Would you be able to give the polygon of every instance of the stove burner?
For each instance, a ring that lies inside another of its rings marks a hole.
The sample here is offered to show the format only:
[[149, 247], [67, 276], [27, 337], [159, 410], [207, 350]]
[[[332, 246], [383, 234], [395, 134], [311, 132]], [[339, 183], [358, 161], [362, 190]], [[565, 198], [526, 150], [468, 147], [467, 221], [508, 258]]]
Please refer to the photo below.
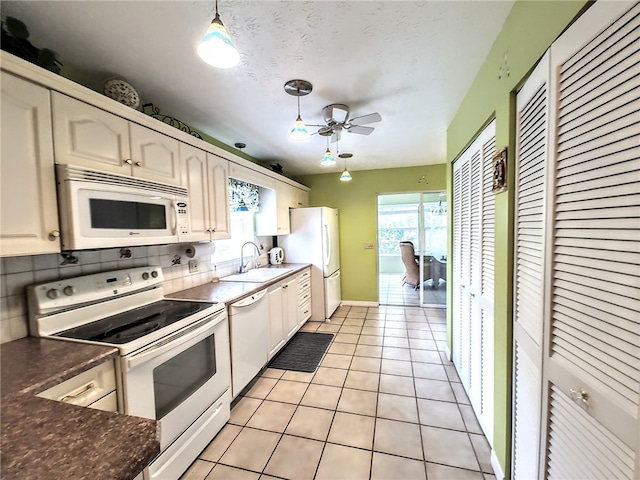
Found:
[[212, 303], [187, 302], [168, 300], [164, 300], [115, 315], [58, 333], [56, 336], [68, 338], [114, 344], [125, 344], [183, 319], [215, 304]]

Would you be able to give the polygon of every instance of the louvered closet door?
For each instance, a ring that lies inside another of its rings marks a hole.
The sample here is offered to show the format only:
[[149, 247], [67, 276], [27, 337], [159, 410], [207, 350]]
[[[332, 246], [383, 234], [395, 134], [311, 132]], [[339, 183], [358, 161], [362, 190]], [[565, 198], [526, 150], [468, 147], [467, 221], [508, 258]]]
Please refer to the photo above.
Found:
[[453, 200], [454, 204], [453, 273], [454, 280], [452, 284], [453, 288], [453, 349], [452, 353], [454, 363], [463, 384], [468, 391], [470, 380], [470, 361], [471, 355], [470, 334], [465, 335], [461, 332], [470, 332], [470, 309], [468, 292], [470, 264], [469, 260], [470, 226], [469, 204], [470, 198], [470, 158], [462, 156], [454, 165], [454, 191]]
[[538, 479], [541, 416], [543, 316], [544, 283], [543, 266], [545, 255], [544, 235], [545, 205], [544, 200], [548, 137], [548, 97], [549, 55], [547, 52], [517, 95], [515, 179], [514, 285], [513, 332], [514, 339], [513, 354], [513, 400], [512, 463], [513, 479]]
[[638, 462], [640, 387], [640, 4], [631, 5], [618, 2], [598, 2], [551, 47], [552, 85], [559, 85], [551, 104], [557, 109], [552, 117], [556, 122], [553, 150], [557, 156], [552, 163], [555, 186], [548, 240], [552, 248], [549, 266], [549, 349], [543, 365], [548, 399], [548, 436], [546, 474], [547, 478], [639, 479]]
[[494, 355], [493, 301], [494, 289], [494, 231], [495, 215], [494, 196], [492, 192], [493, 170], [492, 160], [495, 153], [495, 122], [491, 122], [454, 164], [454, 189], [453, 288], [453, 313], [452, 317], [453, 339], [453, 360], [475, 412], [488, 440], [492, 443], [493, 421]]

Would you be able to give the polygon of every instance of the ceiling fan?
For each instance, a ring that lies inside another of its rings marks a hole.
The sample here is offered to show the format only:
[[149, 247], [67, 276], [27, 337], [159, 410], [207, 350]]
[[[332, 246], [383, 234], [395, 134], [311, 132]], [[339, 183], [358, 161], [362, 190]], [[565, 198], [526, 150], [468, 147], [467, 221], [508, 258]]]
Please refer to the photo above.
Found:
[[363, 135], [370, 135], [375, 129], [366, 125], [382, 121], [381, 115], [377, 112], [366, 115], [353, 118], [349, 118], [350, 111], [348, 106], [344, 104], [331, 104], [323, 108], [322, 111], [326, 125], [310, 125], [308, 126], [320, 127], [316, 133], [322, 136], [329, 136], [336, 135], [331, 141], [336, 141], [340, 139], [340, 135], [342, 131]]

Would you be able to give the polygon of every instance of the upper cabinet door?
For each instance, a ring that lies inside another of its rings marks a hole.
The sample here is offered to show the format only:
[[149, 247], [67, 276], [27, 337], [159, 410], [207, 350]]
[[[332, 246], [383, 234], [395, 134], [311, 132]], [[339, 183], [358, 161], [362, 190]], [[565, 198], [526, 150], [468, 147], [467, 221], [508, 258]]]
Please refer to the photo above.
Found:
[[127, 175], [131, 172], [131, 160], [128, 121], [105, 111], [56, 92], [52, 92], [53, 127], [55, 152], [55, 162], [61, 164], [67, 164]]
[[1, 78], [2, 107], [1, 111], [2, 127], [0, 175], [0, 256], [41, 254], [60, 252], [60, 246], [55, 185], [50, 100], [49, 91], [41, 87], [3, 72]]
[[181, 181], [180, 175], [179, 144], [177, 140], [155, 131], [130, 122], [130, 128], [132, 171], [134, 176], [150, 180], [168, 184], [180, 185]]
[[210, 223], [208, 185], [207, 153], [189, 145], [181, 143], [179, 148], [181, 165], [182, 179], [182, 185], [189, 189], [189, 203], [188, 207], [190, 222], [191, 241], [209, 241], [211, 228]]
[[208, 171], [209, 205], [211, 232], [211, 238], [215, 240], [220, 239], [227, 239], [231, 238], [230, 230], [228, 181], [229, 175], [229, 161], [220, 157], [208, 153]]

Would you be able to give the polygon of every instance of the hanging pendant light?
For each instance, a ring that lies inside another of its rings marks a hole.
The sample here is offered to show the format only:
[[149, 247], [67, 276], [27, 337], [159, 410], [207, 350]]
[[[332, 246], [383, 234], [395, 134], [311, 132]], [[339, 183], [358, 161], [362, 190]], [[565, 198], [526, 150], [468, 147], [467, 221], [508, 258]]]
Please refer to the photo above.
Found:
[[334, 166], [336, 163], [335, 159], [332, 154], [329, 148], [329, 140], [327, 136], [327, 149], [321, 161], [321, 165], [324, 166]]
[[309, 82], [302, 80], [291, 80], [286, 82], [284, 86], [285, 91], [289, 94], [297, 97], [297, 109], [298, 115], [289, 133], [289, 138], [296, 141], [302, 141], [310, 139], [310, 135], [306, 126], [300, 115], [300, 97], [308, 95], [312, 90], [312, 86]]
[[216, 0], [215, 5], [215, 16], [205, 34], [197, 49], [198, 54], [204, 62], [212, 66], [219, 68], [229, 68], [239, 64], [240, 56], [236, 48], [220, 18], [218, 12], [218, 1]]
[[342, 153], [344, 154], [339, 154], [339, 157], [345, 159], [345, 167], [339, 179], [339, 180], [344, 182], [353, 180], [352, 179], [352, 177], [350, 173], [347, 169], [347, 158], [351, 158], [353, 155], [349, 153]]

